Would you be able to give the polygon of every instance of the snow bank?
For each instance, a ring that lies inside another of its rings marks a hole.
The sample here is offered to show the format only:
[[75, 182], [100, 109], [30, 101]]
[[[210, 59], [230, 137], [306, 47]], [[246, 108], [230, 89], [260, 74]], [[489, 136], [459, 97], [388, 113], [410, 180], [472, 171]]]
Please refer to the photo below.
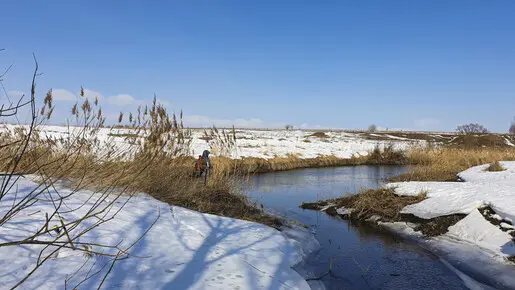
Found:
[[392, 183], [387, 186], [396, 187], [396, 194], [400, 195], [411, 196], [417, 195], [422, 191], [427, 193], [427, 199], [419, 203], [405, 207], [402, 211], [404, 213], [410, 213], [422, 218], [428, 219], [440, 216], [458, 213], [468, 214], [480, 207], [488, 205], [494, 209], [502, 218], [515, 220], [515, 162], [499, 162], [507, 170], [498, 172], [491, 172], [485, 171], [488, 165], [483, 165], [474, 167], [458, 174], [466, 182], [410, 182]]
[[500, 250], [507, 255], [515, 255], [515, 246], [510, 235], [487, 221], [478, 210], [475, 210], [453, 226], [449, 227], [449, 230], [446, 234], [447, 236], [471, 243], [477, 245], [486, 250], [488, 250], [495, 255]]
[[[254, 289], [262, 288], [275, 289], [309, 289], [308, 283], [290, 267], [301, 260], [303, 251], [308, 252], [317, 246], [312, 242], [314, 238], [293, 230], [285, 234], [267, 226], [251, 222], [205, 214], [162, 203], [146, 195], [141, 194], [130, 200], [115, 219], [88, 233], [80, 240], [99, 243], [129, 245], [140, 237], [156, 219], [159, 209], [161, 216], [154, 226], [130, 252], [129, 258], [118, 261], [103, 286], [106, 289]], [[21, 289], [64, 289], [64, 281], [68, 278], [68, 287], [75, 285], [89, 274], [99, 273], [80, 285], [79, 289], [91, 289], [96, 288], [109, 267], [111, 262], [106, 258], [95, 256], [88, 258], [81, 253], [71, 250], [61, 250], [56, 257], [49, 260], [22, 285]], [[37, 259], [41, 246], [11, 246], [0, 248], [0, 271], [1, 275], [0, 288], [10, 288], [30, 271]], [[0, 226], [0, 237], [3, 243], [32, 233], [46, 212], [51, 212], [51, 207], [40, 206], [26, 211], [11, 222]], [[32, 181], [20, 180], [17, 185], [20, 196], [36, 186]], [[4, 213], [12, 202], [12, 198], [0, 201], [0, 215]], [[291, 238], [292, 236], [303, 237], [303, 244]], [[73, 213], [69, 213], [67, 218], [73, 218]], [[81, 192], [76, 197], [81, 200]]]
[[[480, 280], [501, 289], [515, 289], [515, 283], [514, 267], [512, 263], [506, 261], [506, 257], [515, 256], [515, 239], [510, 235], [511, 225], [515, 217], [515, 162], [499, 162], [507, 170], [498, 172], [490, 172], [485, 169], [490, 165], [475, 166], [458, 174], [465, 182], [407, 182], [387, 184], [396, 188], [396, 195], [414, 196], [423, 191], [427, 194], [427, 199], [419, 203], [404, 207], [401, 212], [415, 215], [421, 218], [428, 219], [457, 213], [466, 214], [467, 216], [449, 228], [447, 233], [438, 237], [427, 239], [421, 239], [420, 233], [416, 232], [406, 223], [383, 224], [393, 230], [404, 235], [415, 237], [421, 243], [440, 256], [453, 262], [452, 265], [461, 271], [480, 278]], [[491, 207], [496, 213], [481, 213], [478, 209], [487, 206]], [[494, 224], [484, 218], [487, 214]]]

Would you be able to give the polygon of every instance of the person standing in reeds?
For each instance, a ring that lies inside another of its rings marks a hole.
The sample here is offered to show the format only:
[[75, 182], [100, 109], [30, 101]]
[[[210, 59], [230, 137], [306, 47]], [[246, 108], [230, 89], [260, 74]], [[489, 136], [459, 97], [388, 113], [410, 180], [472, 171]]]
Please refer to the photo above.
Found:
[[205, 183], [206, 183], [209, 172], [213, 167], [209, 157], [210, 152], [208, 150], [204, 150], [203, 152], [195, 162], [195, 172], [197, 177], [202, 177], [200, 176], [204, 175]]

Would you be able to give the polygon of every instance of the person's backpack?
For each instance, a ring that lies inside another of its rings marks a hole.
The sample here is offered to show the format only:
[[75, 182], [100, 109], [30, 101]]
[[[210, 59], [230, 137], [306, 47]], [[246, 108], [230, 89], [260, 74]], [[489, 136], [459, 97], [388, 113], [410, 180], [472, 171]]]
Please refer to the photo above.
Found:
[[199, 155], [199, 159], [195, 161], [195, 173], [196, 171], [197, 175], [201, 175], [200, 174], [202, 171], [203, 165], [202, 163], [203, 159], [202, 161], [202, 156]]

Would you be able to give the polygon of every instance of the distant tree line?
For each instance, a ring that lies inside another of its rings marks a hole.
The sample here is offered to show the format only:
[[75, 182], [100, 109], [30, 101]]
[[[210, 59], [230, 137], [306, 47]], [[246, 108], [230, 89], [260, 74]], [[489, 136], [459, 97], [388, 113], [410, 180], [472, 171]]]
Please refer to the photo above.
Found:
[[467, 124], [459, 126], [456, 128], [456, 132], [462, 134], [484, 134], [489, 133], [489, 130], [487, 129], [482, 125], [475, 123], [469, 123], [471, 124]]
[[[456, 128], [456, 132], [462, 134], [483, 134], [490, 133], [490, 131], [482, 125], [480, 124], [475, 123], [471, 123], [469, 124], [461, 125]], [[512, 121], [508, 131], [511, 134], [515, 134], [515, 116], [513, 120], [514, 121]]]

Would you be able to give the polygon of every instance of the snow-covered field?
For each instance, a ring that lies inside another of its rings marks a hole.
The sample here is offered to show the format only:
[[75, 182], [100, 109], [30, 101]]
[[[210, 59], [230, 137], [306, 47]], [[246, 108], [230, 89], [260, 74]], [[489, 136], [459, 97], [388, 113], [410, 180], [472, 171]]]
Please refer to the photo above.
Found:
[[[515, 288], [515, 266], [512, 262], [508, 262], [506, 258], [515, 256], [515, 232], [513, 224], [515, 220], [515, 162], [500, 162], [506, 171], [492, 172], [486, 171], [487, 165], [476, 166], [460, 173], [460, 177], [465, 182], [413, 182], [393, 183], [388, 185], [395, 187], [397, 195], [412, 196], [424, 191], [427, 195], [427, 199], [419, 203], [407, 206], [401, 211], [425, 219], [454, 214], [466, 214], [466, 217], [450, 227], [448, 232], [441, 236], [427, 240], [426, 245], [441, 252], [445, 251], [443, 255], [459, 261], [472, 272], [482, 274], [499, 282], [504, 287]], [[397, 223], [389, 226], [399, 231], [413, 235], [418, 235], [405, 223]], [[489, 212], [484, 212], [487, 206], [494, 210], [496, 214]]]
[[[114, 245], [120, 243], [122, 247], [135, 241], [146, 231], [160, 213], [158, 221], [129, 252], [128, 258], [118, 261], [102, 287], [106, 289], [310, 289], [305, 280], [290, 268], [310, 251], [318, 248], [318, 243], [308, 231], [287, 229], [282, 232], [261, 224], [200, 213], [160, 202], [144, 194], [140, 194], [130, 199], [118, 216], [78, 239], [83, 242]], [[77, 289], [96, 289], [110, 265], [109, 259], [100, 256], [86, 257], [83, 253], [69, 249], [62, 249], [22, 284], [21, 289], [64, 289], [66, 279], [69, 289], [93, 273], [100, 272], [81, 284]], [[26, 245], [0, 247], [0, 289], [8, 289], [27, 274], [35, 264], [42, 246]], [[0, 226], [0, 244], [30, 236], [45, 220], [45, 213], [54, 211], [51, 202], [39, 202], [34, 206], [24, 211], [9, 222]], [[27, 178], [17, 182], [18, 192], [9, 194], [0, 201], [0, 216], [4, 215], [13, 203], [13, 199], [22, 197], [37, 185]], [[79, 192], [66, 206], [70, 208], [82, 203], [90, 195], [86, 192]], [[72, 220], [79, 212], [62, 213], [63, 218]], [[116, 203], [114, 210], [126, 200], [122, 199]], [[61, 193], [69, 191], [58, 188]], [[88, 201], [88, 207], [94, 201]]]
[[[425, 141], [398, 137], [387, 134], [371, 134], [339, 132], [325, 132], [323, 137], [317, 137], [314, 131], [294, 130], [264, 130], [236, 129], [236, 147], [232, 153], [232, 158], [256, 157], [268, 159], [278, 156], [283, 158], [289, 154], [296, 155], [302, 158], [312, 158], [330, 155], [342, 158], [349, 158], [355, 155], [366, 155], [377, 145], [393, 144], [397, 149], [404, 149], [417, 144], [425, 144]], [[123, 136], [131, 133], [130, 129], [115, 129], [101, 128], [96, 137], [102, 142], [108, 140], [110, 145], [114, 145], [123, 150], [130, 146]], [[58, 126], [39, 126], [40, 136], [56, 139], [68, 136], [70, 131], [77, 132], [81, 128]], [[191, 155], [196, 156], [201, 155], [204, 150], [209, 149], [209, 144], [203, 139], [204, 129], [193, 129]], [[6, 124], [0, 125], [0, 131], [13, 131], [17, 126]]]
[[[237, 149], [232, 158], [250, 157], [271, 158], [276, 156], [283, 157], [289, 154], [297, 155], [302, 158], [314, 158], [320, 156], [335, 156], [341, 158], [350, 158], [354, 155], [367, 155], [377, 145], [393, 144], [397, 149], [404, 149], [415, 144], [419, 144], [424, 141], [402, 140], [394, 138], [385, 138], [391, 140], [370, 140], [357, 133], [335, 132], [328, 132], [324, 133], [327, 137], [322, 138], [313, 136], [314, 132], [308, 131], [296, 131], [274, 130], [269, 131], [247, 130], [238, 130], [237, 137]], [[195, 136], [193, 148], [195, 154], [199, 154], [207, 145], [205, 141], [198, 138], [202, 136], [199, 131]]]

